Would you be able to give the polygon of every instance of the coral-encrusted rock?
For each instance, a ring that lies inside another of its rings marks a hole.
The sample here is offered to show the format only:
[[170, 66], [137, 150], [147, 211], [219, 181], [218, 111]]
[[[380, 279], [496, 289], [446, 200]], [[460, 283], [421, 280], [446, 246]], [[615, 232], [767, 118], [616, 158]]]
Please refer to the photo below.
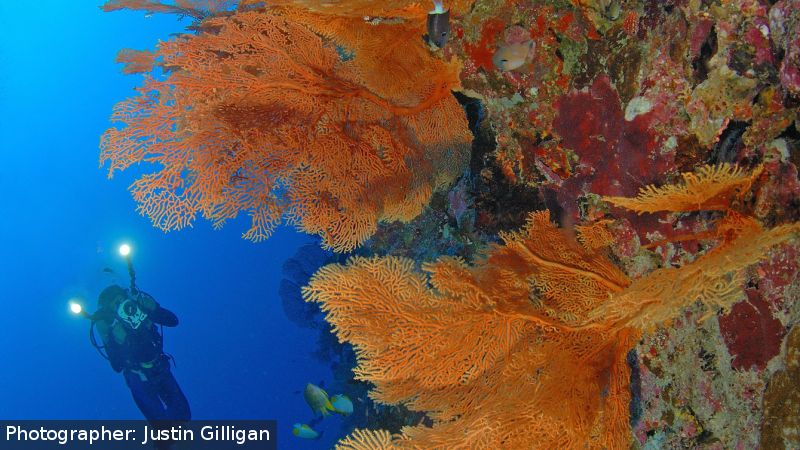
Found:
[[774, 250], [771, 258], [760, 263], [757, 270], [760, 276], [758, 288], [772, 309], [773, 313], [779, 318], [789, 316], [794, 299], [791, 293], [786, 288], [795, 283], [799, 272], [800, 258], [798, 247], [787, 244], [783, 244]]
[[761, 186], [757, 195], [754, 214], [760, 219], [770, 223], [783, 223], [796, 221], [800, 219], [800, 183], [797, 167], [790, 162], [782, 163], [778, 161], [771, 161], [765, 164], [765, 171], [769, 176], [768, 181]]
[[673, 153], [660, 153], [657, 136], [650, 131], [651, 113], [637, 115], [631, 122], [625, 119], [619, 96], [606, 76], [599, 76], [589, 90], [571, 92], [556, 102], [557, 114], [553, 129], [561, 136], [563, 146], [575, 151], [580, 158], [580, 165], [575, 176], [566, 181], [559, 192], [559, 199], [565, 210], [574, 211], [576, 198], [588, 192], [603, 195], [634, 196], [643, 185], [654, 183], [671, 168]]
[[781, 63], [779, 76], [781, 83], [788, 93], [796, 96], [800, 94], [800, 18], [797, 13], [800, 9], [800, 1], [794, 0], [782, 0], [774, 4], [769, 13], [769, 22], [773, 41], [776, 47], [783, 51], [785, 55]]
[[800, 327], [794, 327], [787, 340], [785, 370], [778, 372], [770, 379], [763, 403], [764, 417], [761, 429], [761, 448], [768, 449], [795, 449], [800, 448], [800, 385], [798, 381], [800, 377]]
[[731, 363], [732, 367], [738, 370], [763, 369], [769, 361], [779, 353], [781, 342], [784, 335], [784, 327], [781, 322], [772, 316], [769, 305], [757, 290], [746, 289], [747, 300], [734, 305], [729, 313], [719, 318], [720, 330], [730, 353], [734, 357]]

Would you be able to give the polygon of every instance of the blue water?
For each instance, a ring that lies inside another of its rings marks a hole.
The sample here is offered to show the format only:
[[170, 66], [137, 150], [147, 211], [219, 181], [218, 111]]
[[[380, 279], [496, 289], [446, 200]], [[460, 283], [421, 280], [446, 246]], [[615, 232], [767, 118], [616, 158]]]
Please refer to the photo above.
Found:
[[[0, 1], [0, 193], [0, 295], [3, 299], [0, 314], [0, 419], [142, 419], [120, 374], [115, 373], [88, 342], [88, 321], [69, 314], [67, 300], [81, 298], [93, 310], [99, 290], [114, 281], [127, 285], [126, 266], [115, 250], [122, 241], [133, 245], [138, 285], [179, 316], [180, 326], [166, 330], [165, 347], [178, 361], [174, 373], [190, 402], [194, 418], [223, 419], [246, 418], [279, 420], [280, 448], [306, 449], [330, 447], [340, 435], [340, 418], [327, 419], [317, 428], [325, 433], [320, 441], [302, 441], [290, 436], [292, 423], [309, 421], [311, 412], [298, 392], [306, 383], [332, 378], [327, 365], [310, 357], [317, 344], [318, 331], [300, 328], [286, 319], [278, 295], [282, 263], [312, 239], [285, 227], [264, 243], [254, 244], [239, 238], [248, 220], [233, 221], [217, 232], [201, 219], [192, 229], [165, 234], [151, 227], [149, 220], [138, 215], [127, 190], [136, 173], [124, 173], [109, 181], [98, 165], [98, 138], [110, 125], [108, 119], [113, 105], [131, 94], [141, 78], [122, 75], [113, 57], [120, 48], [148, 49], [172, 33], [181, 32], [188, 22], [158, 15], [148, 18], [133, 12], [102, 13], [94, 1], [47, 0], [31, 2]], [[106, 266], [115, 270], [116, 277], [103, 272]]]

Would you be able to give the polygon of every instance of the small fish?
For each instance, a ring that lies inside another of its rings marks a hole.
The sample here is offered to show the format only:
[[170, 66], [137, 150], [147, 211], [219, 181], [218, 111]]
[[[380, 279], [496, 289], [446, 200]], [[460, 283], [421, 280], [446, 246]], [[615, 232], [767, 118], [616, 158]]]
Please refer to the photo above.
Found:
[[329, 411], [333, 411], [335, 410], [330, 401], [327, 392], [318, 386], [308, 383], [304, 392], [304, 397], [314, 413], [319, 413], [325, 416], [330, 414]]
[[353, 404], [349, 397], [343, 394], [339, 394], [332, 397], [330, 401], [336, 413], [346, 416], [352, 414], [353, 410]]
[[493, 57], [494, 66], [501, 71], [510, 71], [518, 68], [527, 63], [534, 47], [534, 42], [530, 40], [522, 43], [507, 44], [498, 48]]
[[428, 13], [427, 22], [427, 37], [429, 42], [439, 48], [443, 48], [449, 38], [450, 28], [449, 17], [450, 19], [450, 11], [443, 9], [443, 3], [439, 1], [434, 1], [434, 9]]
[[294, 436], [305, 439], [319, 439], [320, 435], [321, 434], [312, 429], [309, 425], [297, 423], [293, 425], [292, 432]]
[[102, 272], [110, 274], [114, 274], [114, 270], [108, 267], [105, 267], [102, 271]]

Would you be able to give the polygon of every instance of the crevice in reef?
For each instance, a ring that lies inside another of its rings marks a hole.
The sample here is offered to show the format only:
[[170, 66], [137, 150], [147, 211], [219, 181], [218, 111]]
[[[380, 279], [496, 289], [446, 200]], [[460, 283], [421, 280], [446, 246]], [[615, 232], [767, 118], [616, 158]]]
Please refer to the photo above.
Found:
[[708, 69], [707, 62], [717, 53], [717, 38], [716, 27], [712, 27], [705, 40], [701, 46], [700, 51], [696, 58], [692, 62], [692, 67], [694, 72], [694, 76], [697, 82], [700, 83], [706, 80], [708, 76]]
[[731, 121], [721, 134], [719, 139], [712, 151], [710, 155], [710, 162], [715, 164], [724, 163], [735, 163], [737, 155], [744, 145], [742, 138], [750, 124], [746, 122]]
[[[473, 141], [468, 173], [470, 194], [474, 199], [474, 205], [476, 212], [476, 228], [485, 233], [494, 235], [501, 231], [518, 229], [523, 226], [529, 213], [533, 211], [548, 209], [539, 189], [523, 184], [509, 182], [498, 165], [495, 157], [496, 143], [496, 136], [489, 121], [484, 120], [485, 109], [479, 99], [472, 98], [460, 93], [455, 93], [456, 98], [465, 109], [470, 127], [475, 137]], [[552, 216], [558, 217], [557, 213]]]

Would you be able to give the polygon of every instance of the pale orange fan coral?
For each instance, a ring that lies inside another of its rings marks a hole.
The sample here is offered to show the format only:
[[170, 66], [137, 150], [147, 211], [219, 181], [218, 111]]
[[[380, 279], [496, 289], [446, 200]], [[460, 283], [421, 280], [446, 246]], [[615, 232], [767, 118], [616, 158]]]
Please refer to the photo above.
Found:
[[628, 375], [625, 355], [638, 336], [635, 330], [608, 331], [602, 323], [585, 327], [572, 326], [587, 319], [588, 313], [627, 285], [627, 278], [607, 261], [576, 244], [550, 223], [547, 212], [534, 214], [525, 230], [504, 236], [506, 245], [496, 247], [474, 268], [457, 259], [443, 258], [425, 267], [428, 277], [416, 272], [413, 261], [402, 258], [352, 258], [346, 266], [333, 265], [322, 268], [303, 291], [306, 299], [320, 303], [339, 338], [354, 344], [359, 362], [356, 375], [377, 385], [371, 397], [386, 403], [402, 402], [414, 410], [427, 411], [435, 426], [404, 428], [402, 437], [393, 444], [398, 448], [464, 449], [573, 448], [589, 443], [596, 448], [620, 448], [627, 444]]
[[[794, 237], [800, 230], [800, 224], [796, 223], [765, 230], [753, 220], [745, 220], [738, 224], [733, 234], [718, 247], [701, 256], [692, 263], [680, 268], [661, 268], [633, 282], [627, 290], [614, 296], [613, 300], [598, 307], [588, 316], [593, 319], [613, 321], [620, 327], [634, 327], [646, 330], [671, 319], [681, 309], [697, 301], [718, 308], [727, 309], [743, 297], [742, 287], [744, 278], [742, 269], [766, 257], [771, 248]], [[729, 231], [730, 221], [724, 221], [720, 228]]]
[[599, 220], [587, 225], [575, 227], [577, 238], [581, 244], [590, 249], [597, 249], [611, 245], [613, 242], [613, 236], [608, 227], [613, 224], [613, 220]]
[[391, 450], [395, 448], [392, 436], [388, 431], [382, 430], [356, 429], [348, 436], [336, 445], [335, 450]]
[[641, 213], [647, 212], [670, 211], [724, 210], [730, 207], [732, 201], [748, 191], [755, 180], [762, 172], [763, 166], [758, 167], [750, 173], [746, 173], [742, 168], [725, 163], [715, 166], [706, 165], [698, 169], [697, 173], [682, 173], [683, 184], [668, 185], [658, 188], [651, 185], [642, 189], [637, 197], [633, 198], [619, 197], [603, 197], [604, 201]]
[[126, 74], [145, 73], [151, 71], [155, 63], [155, 52], [144, 50], [144, 51], [132, 49], [123, 49], [118, 52], [116, 62], [124, 64], [122, 71]]
[[401, 75], [374, 77], [372, 63], [361, 57], [342, 59], [331, 42], [298, 23], [272, 13], [251, 11], [204, 20], [201, 29], [210, 31], [162, 42], [157, 52], [158, 64], [169, 73], [165, 79], [147, 78], [139, 96], [116, 105], [113, 119], [122, 125], [105, 132], [101, 144], [101, 164], [109, 163], [109, 175], [143, 161], [158, 169], [139, 178], [131, 189], [141, 211], [163, 230], [180, 229], [202, 214], [218, 227], [242, 211], [250, 215], [252, 225], [244, 236], [257, 241], [267, 237], [284, 218], [298, 225], [302, 230], [322, 236], [325, 245], [339, 251], [351, 250], [373, 234], [379, 220], [409, 220], [419, 213], [433, 190], [458, 174], [465, 163], [471, 138], [462, 109], [449, 92], [458, 82], [451, 69], [436, 58], [395, 52], [384, 62], [399, 74], [421, 72], [431, 77], [416, 84], [407, 84]]

